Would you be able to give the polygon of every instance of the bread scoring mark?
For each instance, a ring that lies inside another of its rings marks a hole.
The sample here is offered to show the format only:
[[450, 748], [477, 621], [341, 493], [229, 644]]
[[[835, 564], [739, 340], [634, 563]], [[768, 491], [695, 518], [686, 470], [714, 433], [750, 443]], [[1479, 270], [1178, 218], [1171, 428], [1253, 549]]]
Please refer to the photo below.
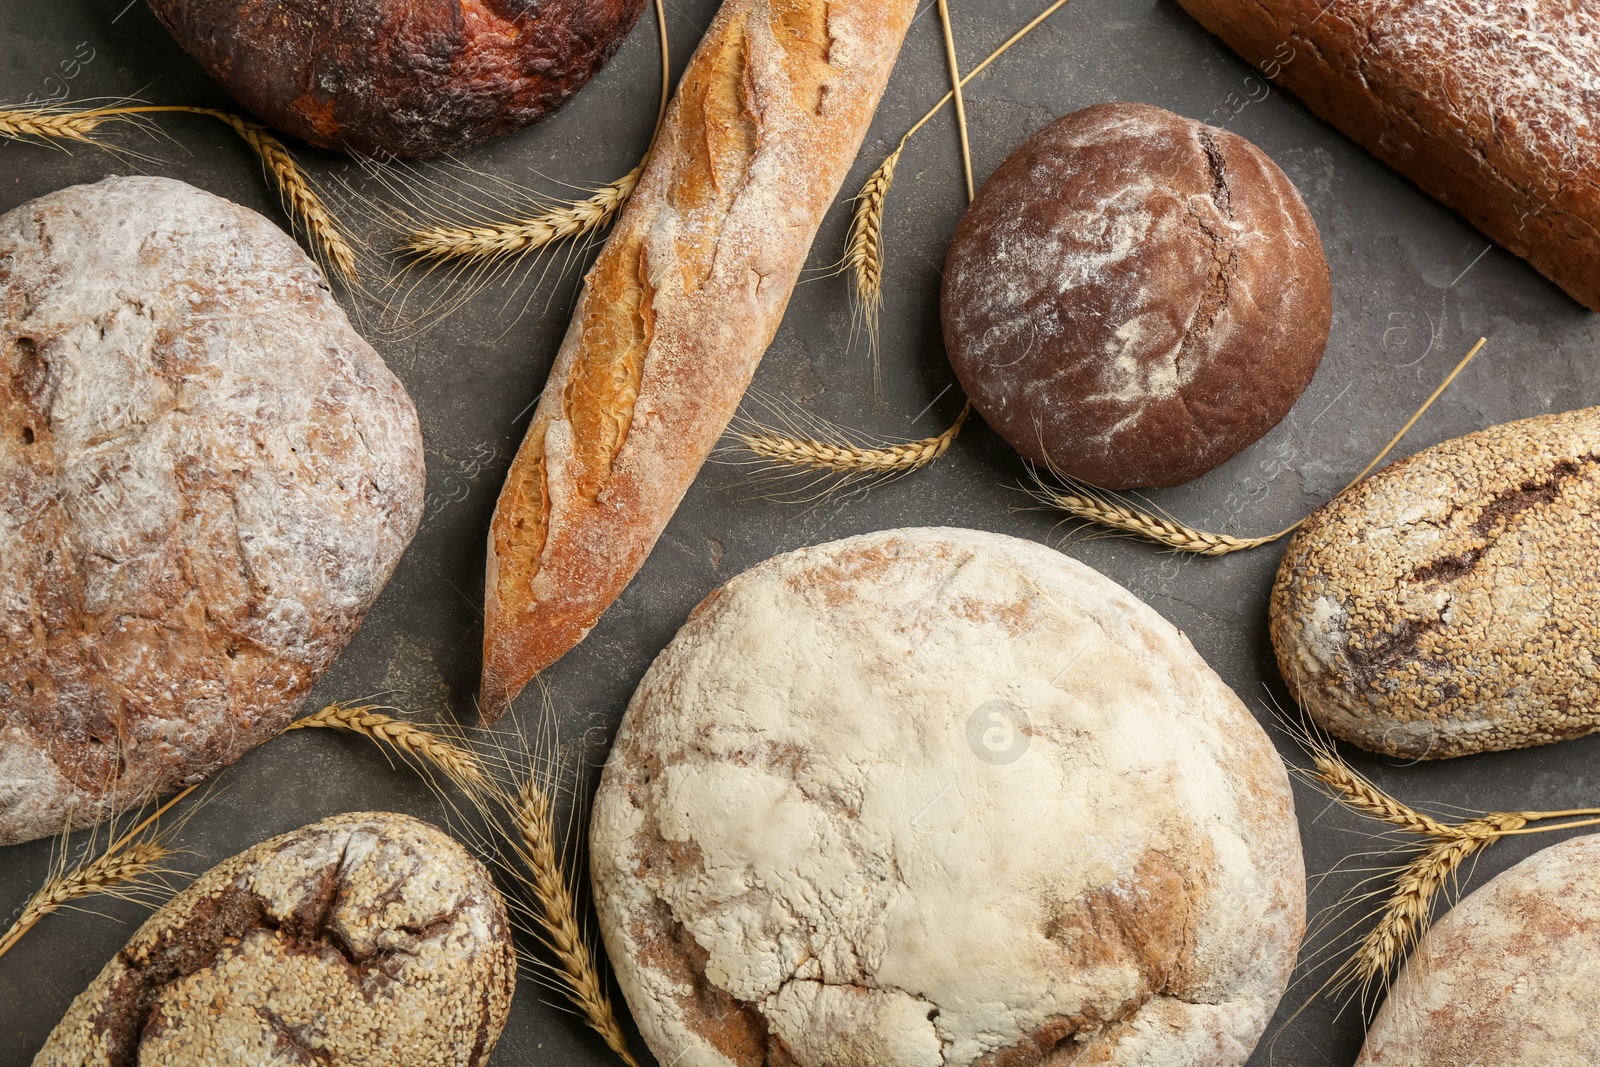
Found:
[[213, 1062], [218, 1047], [312, 1049], [317, 1062], [409, 1066], [420, 1056], [430, 1063], [475, 1067], [484, 1061], [505, 1020], [514, 981], [514, 956], [504, 904], [481, 865], [441, 832], [402, 815], [343, 815], [266, 842], [218, 864], [154, 915], [75, 1002], [35, 1061], [43, 1067], [92, 1064], [102, 1067], [156, 1060], [172, 1067]]
[[1600, 408], [1501, 425], [1428, 449], [1379, 473], [1317, 513], [1287, 552], [1272, 594], [1271, 633], [1284, 676], [1320, 723], [1345, 740], [1404, 758], [1437, 758], [1539, 744], [1600, 729], [1596, 655], [1584, 635], [1600, 625], [1600, 553], [1590, 519], [1600, 500]]

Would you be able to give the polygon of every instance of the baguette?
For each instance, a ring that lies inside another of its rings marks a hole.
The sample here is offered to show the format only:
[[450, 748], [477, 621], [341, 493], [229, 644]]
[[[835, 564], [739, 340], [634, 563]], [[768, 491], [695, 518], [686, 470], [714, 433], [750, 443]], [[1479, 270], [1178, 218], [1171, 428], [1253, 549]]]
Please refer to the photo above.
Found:
[[726, 0], [685, 72], [640, 183], [588, 276], [543, 395], [499, 497], [489, 536], [480, 710], [486, 723], [495, 721], [530, 679], [580, 641], [637, 572], [731, 417], [780, 321], [821, 219], [837, 194], [870, 122], [917, 4], [909, 0]]
[[1600, 63], [1594, 43], [1600, 35], [1600, 14], [1595, 5], [1567, 0], [1485, 3], [1480, 0], [1179, 0], [1188, 12], [1270, 80], [1301, 98], [1310, 109], [1530, 264], [1588, 308], [1600, 311], [1600, 134], [1595, 101], [1600, 95]]

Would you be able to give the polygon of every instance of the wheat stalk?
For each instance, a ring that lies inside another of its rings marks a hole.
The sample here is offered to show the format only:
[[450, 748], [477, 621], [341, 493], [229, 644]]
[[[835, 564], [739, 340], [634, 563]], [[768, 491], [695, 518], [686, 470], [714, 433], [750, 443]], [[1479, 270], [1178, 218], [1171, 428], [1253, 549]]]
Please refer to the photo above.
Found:
[[1258, 547], [1281, 538], [1287, 531], [1266, 537], [1244, 538], [1202, 531], [1173, 520], [1139, 511], [1110, 497], [1103, 500], [1099, 493], [1066, 478], [1060, 479], [1068, 488], [1059, 489], [1046, 483], [1036, 472], [1032, 472], [1035, 494], [1047, 503], [1080, 519], [1127, 533], [1181, 551], [1212, 558]]
[[791, 437], [756, 424], [735, 435], [744, 448], [762, 458], [782, 465], [840, 475], [897, 475], [917, 470], [937, 460], [948, 450], [967, 419], [971, 407], [969, 402], [948, 429], [937, 436], [878, 447], [871, 447], [846, 440], [840, 443], [823, 442], [810, 437]]
[[64, 875], [52, 877], [26, 904], [18, 918], [0, 939], [0, 957], [4, 954], [43, 918], [76, 900], [93, 895], [120, 895], [120, 888], [162, 871], [160, 865], [172, 852], [156, 841], [143, 841], [116, 852], [108, 852]]
[[82, 112], [65, 111], [58, 109], [0, 109], [0, 136], [14, 138], [31, 137], [49, 140], [66, 140], [90, 142], [88, 135], [113, 116], [98, 111]]
[[400, 249], [425, 260], [489, 260], [535, 252], [603, 228], [608, 225], [633, 193], [646, 163], [642, 162], [624, 176], [602, 187], [587, 199], [564, 202], [561, 206], [531, 217], [457, 226], [442, 223], [419, 227], [405, 235]]
[[275, 185], [291, 218], [304, 229], [309, 239], [333, 271], [347, 282], [356, 278], [356, 256], [346, 237], [308, 178], [284, 145], [263, 126], [226, 111], [197, 107], [180, 109], [217, 119], [232, 128], [259, 157]]
[[379, 705], [351, 706], [335, 703], [292, 722], [282, 732], [311, 728], [325, 728], [357, 733], [389, 746], [404, 755], [418, 759], [437, 768], [471, 796], [488, 787], [488, 781], [476, 755], [433, 732], [375, 710]]
[[[1205, 557], [1218, 557], [1272, 543], [1296, 531], [1306, 520], [1301, 520], [1274, 534], [1255, 538], [1241, 538], [1204, 532], [1172, 520], [1156, 517], [1128, 506], [1106, 490], [1092, 491], [1069, 478], [1058, 476], [1068, 488], [1064, 491], [1053, 489], [1033, 472], [1036, 494], [1045, 501], [1083, 520], [1112, 528], [1182, 551]], [[1487, 339], [1481, 337], [1449, 374], [1375, 457], [1341, 492], [1346, 492], [1364, 479], [1391, 451], [1484, 347]]]
[[549, 793], [533, 775], [520, 788], [510, 811], [515, 831], [512, 846], [524, 867], [516, 873], [531, 892], [536, 907], [534, 912], [546, 944], [557, 960], [564, 991], [589, 1024], [628, 1067], [640, 1067], [632, 1056], [594, 959], [593, 950], [578, 921], [576, 903], [558, 855]]
[[903, 138], [900, 144], [869, 177], [855, 199], [856, 204], [849, 227], [843, 264], [853, 277], [853, 312], [857, 322], [865, 326], [873, 359], [875, 390], [881, 386], [879, 363], [879, 318], [882, 302], [882, 285], [884, 254], [882, 221], [886, 197], [893, 183], [895, 169], [905, 145]]
[[139, 116], [164, 113], [188, 113], [217, 119], [232, 128], [261, 160], [284, 201], [285, 208], [296, 225], [302, 227], [329, 267], [347, 281], [356, 278], [356, 257], [348, 241], [308, 178], [282, 143], [263, 126], [232, 113], [212, 108], [175, 105], [135, 105], [92, 109], [81, 111], [0, 109], [0, 136], [60, 139], [92, 143], [89, 134], [107, 121], [130, 121]]
[[43, 918], [77, 900], [94, 895], [126, 896], [125, 888], [155, 875], [166, 873], [160, 864], [172, 854], [171, 850], [155, 840], [138, 841], [115, 851], [109, 850], [92, 861], [65, 874], [52, 877], [28, 901], [17, 919], [0, 939], [1, 957]]
[[1331, 789], [1345, 805], [1362, 814], [1420, 836], [1446, 838], [1454, 836], [1454, 831], [1446, 825], [1392, 797], [1331, 752], [1313, 752], [1314, 776]]

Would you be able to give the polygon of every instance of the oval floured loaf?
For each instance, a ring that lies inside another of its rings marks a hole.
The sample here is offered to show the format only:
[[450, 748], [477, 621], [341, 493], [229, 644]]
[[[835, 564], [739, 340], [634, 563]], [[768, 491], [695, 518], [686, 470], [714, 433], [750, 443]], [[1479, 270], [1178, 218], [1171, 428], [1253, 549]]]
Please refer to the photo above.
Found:
[[1600, 839], [1599, 835], [1572, 839], [1545, 849], [1502, 873], [1455, 906], [1423, 938], [1394, 985], [1368, 1033], [1357, 1067], [1576, 1067], [1600, 1063], [1600, 1029], [1594, 1022], [1595, 990], [1600, 987]]
[[1281, 671], [1296, 697], [1330, 733], [1375, 752], [1419, 760], [1548, 743], [1600, 730], [1600, 666], [1594, 653], [1600, 618], [1600, 407], [1506, 423], [1434, 446], [1389, 467], [1336, 498], [1306, 520], [1286, 550], [1271, 597], [1271, 633]]
[[631, 702], [598, 793], [590, 834], [599, 924], [633, 1015], [657, 1059], [681, 1067], [951, 1067], [1079, 1062], [1168, 1067], [1244, 1064], [1286, 985], [1303, 927], [1304, 874], [1287, 776], [1263, 730], [1178, 631], [1126, 591], [1083, 565], [1032, 542], [970, 530], [917, 529], [871, 534], [782, 555], [753, 568], [707, 598], [648, 672]]
[[421, 518], [425, 470], [417, 414], [404, 389], [335, 303], [319, 271], [286, 234], [257, 213], [175, 180], [135, 177], [72, 187], [32, 201], [0, 217], [0, 845], [56, 833], [69, 821], [78, 827], [207, 775], [278, 731], [350, 638], [388, 579]]
[[34, 1067], [177, 1067], [317, 1064], [323, 1067], [474, 1067], [486, 1061], [505, 1023], [515, 980], [515, 958], [505, 904], [485, 868], [451, 837], [411, 817], [388, 812], [338, 815], [262, 843], [208, 870], [152, 916], [71, 1006], [34, 1061]]

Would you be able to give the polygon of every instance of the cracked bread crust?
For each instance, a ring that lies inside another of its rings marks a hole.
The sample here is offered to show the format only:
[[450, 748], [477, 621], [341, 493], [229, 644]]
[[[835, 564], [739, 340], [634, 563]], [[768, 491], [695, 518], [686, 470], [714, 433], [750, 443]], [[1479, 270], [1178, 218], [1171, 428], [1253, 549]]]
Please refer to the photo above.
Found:
[[1531, 0], [1515, 3], [1484, 3], [1479, 0], [1179, 0], [1187, 11], [1243, 58], [1304, 101], [1318, 115], [1530, 264], [1590, 309], [1600, 310], [1600, 129], [1594, 119], [1594, 100], [1600, 92], [1600, 10], [1582, 0]]
[[151, 917], [68, 1010], [34, 1061], [34, 1067], [184, 1067], [314, 1063], [329, 1067], [476, 1067], [486, 1061], [505, 1023], [515, 981], [515, 958], [504, 901], [483, 866], [450, 836], [405, 815], [355, 812], [333, 817], [262, 843], [208, 870]]
[[245, 107], [278, 128], [320, 146], [382, 157], [439, 155], [529, 126], [558, 109], [615, 53], [642, 13], [647, 0], [277, 0], [272, 3], [221, 4], [208, 0], [149, 0], [151, 9], [180, 44]]
[[637, 572], [726, 427], [780, 322], [817, 230], [857, 154], [917, 5], [915, 0], [725, 0], [690, 62], [640, 181], [589, 274], [544, 391], [499, 496], [491, 526], [486, 574], [481, 714], [492, 723], [529, 680], [583, 639]]
[[425, 475], [418, 417], [405, 390], [334, 302], [319, 271], [288, 235], [256, 213], [175, 180], [129, 176], [61, 190], [0, 216], [0, 845], [87, 825], [206, 776], [282, 729], [317, 678], [347, 644], [392, 572], [420, 519]]
[[1600, 539], [1593, 519], [1600, 507], [1600, 407], [1503, 424], [1434, 446], [1388, 467], [1337, 497], [1307, 519], [1286, 549], [1270, 599], [1270, 631], [1281, 672], [1296, 699], [1332, 734], [1369, 750], [1405, 759], [1432, 759], [1550, 743], [1600, 730], [1600, 670], [1592, 637], [1600, 628]]
[[1389, 991], [1371, 1027], [1356, 1067], [1435, 1067], [1479, 1064], [1497, 1067], [1545, 1067], [1600, 1063], [1600, 1029], [1593, 1024], [1594, 996], [1600, 978], [1600, 836], [1584, 836], [1546, 848], [1505, 871], [1459, 902], [1429, 928]]
[[[1085, 566], [1031, 542], [968, 530], [910, 529], [867, 535], [775, 557], [709, 595], [645, 676], [627, 712], [595, 800], [590, 857], [601, 930], [633, 1015], [657, 1059], [687, 1067], [1007, 1067], [1101, 1063], [1134, 1067], [1221, 1067], [1245, 1063], [1286, 985], [1304, 924], [1304, 873], [1287, 776], [1264, 732], [1180, 634], [1141, 601]], [[1017, 756], [984, 731], [1003, 727], [985, 709], [1010, 722]]]
[[994, 172], [962, 218], [947, 256], [940, 310], [952, 366], [983, 417], [1024, 456], [1077, 479], [1100, 487], [1171, 486], [1192, 480], [1233, 457], [1276, 425], [1308, 386], [1322, 358], [1331, 322], [1331, 281], [1316, 226], [1293, 184], [1260, 150], [1242, 138], [1146, 104], [1107, 102], [1068, 115], [1030, 137]]

